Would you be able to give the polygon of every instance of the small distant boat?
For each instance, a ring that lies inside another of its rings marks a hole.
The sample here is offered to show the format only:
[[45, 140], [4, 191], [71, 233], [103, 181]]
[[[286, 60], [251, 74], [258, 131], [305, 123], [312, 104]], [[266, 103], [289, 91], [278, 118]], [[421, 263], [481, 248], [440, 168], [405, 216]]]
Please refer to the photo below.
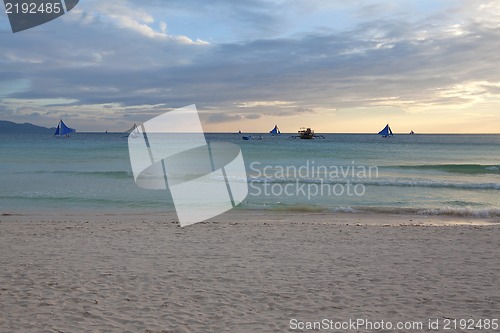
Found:
[[275, 127], [268, 133], [273, 136], [278, 135], [282, 134], [281, 133], [277, 125], [275, 125]]
[[248, 136], [243, 136], [242, 139], [245, 140], [261, 140], [263, 139], [262, 136], [263, 135], [255, 136], [250, 135]]
[[238, 130], [238, 134], [241, 134], [242, 133], [241, 130]]
[[415, 134], [415, 133], [412, 129], [409, 134], [411, 135]]
[[382, 135], [382, 137], [390, 137], [394, 135], [388, 123], [385, 128], [378, 133], [380, 135]]
[[72, 128], [69, 128], [61, 119], [56, 129], [54, 136], [59, 137], [68, 137], [69, 135], [70, 134], [76, 132], [76, 130]]

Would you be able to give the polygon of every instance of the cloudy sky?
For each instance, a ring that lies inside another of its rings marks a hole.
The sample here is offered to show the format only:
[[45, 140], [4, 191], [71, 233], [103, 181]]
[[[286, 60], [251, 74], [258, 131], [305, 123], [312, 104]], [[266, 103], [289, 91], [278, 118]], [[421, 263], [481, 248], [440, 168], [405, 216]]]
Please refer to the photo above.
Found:
[[371, 1], [367, 0], [179, 0], [81, 0], [78, 6], [62, 17], [39, 27], [12, 34], [6, 14], [0, 12], [0, 119], [18, 122], [29, 122], [51, 127], [61, 118], [80, 131], [121, 131], [174, 108], [197, 104], [206, 131], [266, 132], [277, 123], [284, 132], [294, 132], [301, 126], [313, 127], [317, 132], [378, 132], [388, 122], [395, 132], [446, 133], [500, 133], [500, 1], [430, 0]]

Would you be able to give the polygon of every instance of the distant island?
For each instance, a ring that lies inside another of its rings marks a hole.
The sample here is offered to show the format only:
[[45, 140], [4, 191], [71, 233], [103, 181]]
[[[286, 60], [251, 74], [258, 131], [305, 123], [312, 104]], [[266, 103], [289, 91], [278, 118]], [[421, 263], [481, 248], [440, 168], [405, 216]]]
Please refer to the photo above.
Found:
[[49, 134], [54, 132], [56, 128], [48, 128], [31, 124], [32, 123], [28, 123], [20, 124], [8, 121], [4, 121], [0, 120], [0, 135], [5, 133], [9, 134], [14, 133], [26, 133], [45, 134]]

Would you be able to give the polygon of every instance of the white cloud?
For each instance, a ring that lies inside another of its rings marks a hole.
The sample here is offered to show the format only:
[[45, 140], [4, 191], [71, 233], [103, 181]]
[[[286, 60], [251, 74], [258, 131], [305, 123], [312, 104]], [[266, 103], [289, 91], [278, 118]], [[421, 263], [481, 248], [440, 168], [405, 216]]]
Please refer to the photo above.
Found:
[[246, 101], [248, 102], [244, 102], [234, 103], [236, 107], [241, 108], [246, 108], [265, 107], [281, 106], [280, 107], [286, 106], [290, 106], [295, 104], [295, 102], [291, 101]]
[[[91, 1], [82, 9], [79, 7], [70, 13], [74, 17], [72, 21], [74, 22], [77, 16], [83, 24], [92, 24], [98, 22], [102, 22], [114, 25], [118, 28], [128, 30], [146, 37], [154, 39], [173, 41], [186, 44], [200, 44], [198, 45], [208, 44], [208, 42], [199, 39], [193, 40], [185, 35], [173, 35], [167, 33], [167, 23], [163, 20], [159, 20], [155, 19], [154, 15], [147, 12], [147, 8], [142, 9], [140, 3], [136, 4], [130, 1], [108, 2], [110, 1]], [[158, 31], [153, 27], [158, 22]]]

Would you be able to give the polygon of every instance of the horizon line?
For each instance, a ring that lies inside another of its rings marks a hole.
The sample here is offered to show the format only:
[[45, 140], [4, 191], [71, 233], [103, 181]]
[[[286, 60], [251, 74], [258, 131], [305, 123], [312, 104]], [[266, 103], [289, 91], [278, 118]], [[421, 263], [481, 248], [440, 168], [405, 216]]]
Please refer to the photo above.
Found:
[[[460, 132], [416, 132], [413, 134], [408, 133], [410, 132], [394, 132], [394, 135], [496, 135], [500, 135], [500, 132], [479, 133], [475, 132], [474, 133]], [[207, 131], [203, 133], [234, 134], [263, 134], [268, 135], [269, 131], [266, 130], [265, 132], [251, 131], [245, 131], [240, 133], [232, 131]], [[325, 132], [315, 131], [316, 134], [351, 134], [355, 135], [364, 134], [368, 134], [379, 135], [378, 132]], [[45, 128], [49, 130], [55, 129], [57, 127], [47, 127], [29, 122], [20, 123], [10, 120], [0, 119], [0, 121], [10, 122], [19, 125], [25, 125], [27, 124], [39, 127]], [[77, 128], [77, 133], [127, 133], [127, 131], [111, 131], [107, 130], [103, 131], [79, 131]], [[295, 132], [281, 132], [282, 135], [294, 135], [298, 133], [294, 131]]]

